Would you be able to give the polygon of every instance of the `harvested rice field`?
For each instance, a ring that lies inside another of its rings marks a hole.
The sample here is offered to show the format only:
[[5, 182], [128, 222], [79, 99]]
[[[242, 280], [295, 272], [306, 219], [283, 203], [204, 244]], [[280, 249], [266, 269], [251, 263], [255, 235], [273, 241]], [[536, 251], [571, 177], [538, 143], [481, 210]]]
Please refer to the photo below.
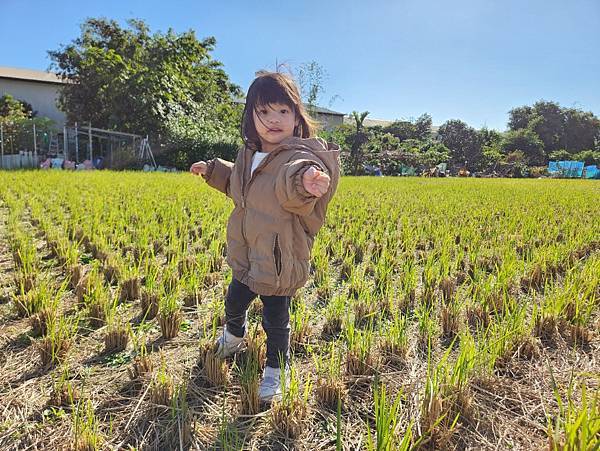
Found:
[[71, 173], [30, 171], [0, 173], [0, 450], [188, 449], [435, 450], [598, 450], [600, 439], [600, 184], [594, 180], [343, 177], [329, 208], [327, 221], [314, 242], [309, 282], [292, 299], [291, 328], [292, 376], [281, 400], [268, 407], [259, 404], [257, 391], [265, 356], [265, 336], [260, 324], [262, 303], [257, 299], [251, 304], [246, 351], [222, 362], [213, 355], [212, 346], [224, 323], [224, 296], [232, 274], [226, 262], [226, 222], [233, 203], [192, 175], [119, 172]]

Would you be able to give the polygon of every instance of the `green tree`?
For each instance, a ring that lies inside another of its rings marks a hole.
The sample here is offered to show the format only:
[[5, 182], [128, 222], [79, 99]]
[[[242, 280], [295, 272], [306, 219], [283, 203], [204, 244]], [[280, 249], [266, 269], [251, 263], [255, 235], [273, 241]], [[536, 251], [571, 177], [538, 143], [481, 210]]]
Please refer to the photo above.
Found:
[[502, 152], [506, 155], [518, 150], [522, 152], [524, 157], [524, 161], [527, 165], [534, 166], [546, 165], [546, 159], [544, 151], [544, 145], [540, 138], [533, 130], [527, 129], [519, 129], [514, 131], [508, 131], [503, 137], [501, 145]]
[[341, 149], [345, 150], [350, 149], [352, 145], [355, 132], [355, 125], [344, 123], [337, 126], [330, 130], [322, 129], [318, 131], [318, 135], [327, 141], [335, 143], [339, 145]]
[[36, 117], [37, 113], [32, 110], [32, 105], [24, 101], [16, 99], [11, 94], [4, 94], [0, 99], [0, 120], [7, 120], [5, 121]]
[[480, 144], [483, 146], [493, 146], [499, 143], [502, 139], [502, 134], [498, 131], [491, 129], [486, 128], [488, 127], [482, 127], [478, 132]]
[[589, 149], [574, 154], [574, 159], [578, 161], [583, 161], [585, 165], [600, 165], [600, 151], [596, 151]]
[[481, 159], [481, 145], [478, 132], [461, 120], [450, 120], [441, 125], [438, 131], [438, 136], [440, 140], [451, 152], [451, 163], [461, 165], [467, 162], [468, 167], [473, 169], [477, 168]]
[[386, 126], [381, 128], [382, 133], [389, 133], [397, 138], [402, 141], [409, 139], [414, 139], [415, 131], [414, 126], [411, 121], [405, 120], [397, 120]]
[[542, 142], [546, 156], [560, 149], [565, 149], [570, 153], [574, 153], [588, 149], [593, 149], [600, 142], [600, 120], [591, 112], [587, 112], [574, 108], [563, 108], [556, 102], [541, 100], [530, 106], [524, 106], [515, 108], [510, 111], [508, 124], [509, 130], [514, 131], [525, 129], [529, 129], [536, 133]]
[[534, 115], [533, 107], [527, 106], [523, 106], [521, 107], [517, 107], [509, 111], [509, 115], [508, 126], [509, 130], [516, 130], [524, 128], [527, 128], [530, 122]]
[[440, 163], [449, 162], [451, 151], [441, 142], [429, 141], [422, 144], [418, 151], [418, 163], [425, 168], [430, 168]]
[[368, 141], [364, 146], [363, 163], [369, 165], [380, 167], [383, 172], [387, 174], [392, 171], [391, 167], [393, 164], [393, 155], [396, 153], [400, 146], [400, 140], [391, 134], [387, 133], [383, 133], [379, 130], [373, 130], [373, 128], [369, 128], [368, 133]]
[[587, 149], [593, 149], [596, 143], [600, 141], [600, 119], [591, 112], [585, 112], [581, 110], [573, 108], [563, 109], [564, 121], [564, 133], [561, 140], [561, 146], [573, 153], [583, 151]]
[[397, 150], [400, 146], [401, 141], [396, 137], [390, 133], [373, 133], [372, 130], [368, 130], [372, 133], [372, 137], [369, 140], [365, 147], [369, 152], [376, 153]]
[[59, 99], [60, 106], [66, 112], [69, 121], [90, 122], [101, 128], [116, 129], [141, 134], [148, 134], [172, 147], [186, 138], [180, 134], [182, 121], [198, 130], [192, 134], [211, 137], [211, 142], [234, 139], [238, 133], [238, 107], [231, 98], [242, 95], [240, 88], [229, 81], [221, 63], [213, 59], [211, 55], [216, 43], [214, 36], [199, 41], [192, 30], [177, 34], [171, 28], [165, 33], [151, 33], [144, 21], [133, 19], [127, 22], [128, 27], [123, 28], [115, 21], [102, 18], [90, 18], [81, 25], [81, 35], [59, 50], [49, 51], [55, 71], [70, 82], [65, 85]]
[[491, 143], [493, 144], [483, 145], [482, 148], [482, 156], [480, 164], [480, 169], [486, 171], [492, 171], [496, 170], [497, 164], [502, 161], [504, 156], [502, 153], [499, 143]]
[[572, 160], [570, 159], [574, 157], [571, 153], [564, 149], [560, 149], [549, 153], [549, 160], [554, 161], [561, 161]]
[[414, 120], [397, 120], [381, 129], [385, 133], [390, 133], [401, 140], [411, 139], [426, 140], [431, 136], [432, 120], [431, 115], [425, 113]]
[[5, 152], [12, 154], [20, 150], [33, 150], [33, 129], [34, 123], [36, 128], [36, 137], [38, 148], [42, 143], [43, 137], [54, 131], [54, 122], [47, 118], [36, 117], [37, 112], [34, 112], [31, 105], [24, 101], [16, 99], [8, 93], [0, 98], [0, 121], [3, 136]]
[[360, 113], [356, 111], [352, 111], [351, 116], [355, 122], [355, 131], [351, 148], [352, 174], [357, 174], [359, 165], [362, 159], [362, 146], [368, 142], [368, 134], [363, 131], [363, 123], [369, 112], [367, 111]]
[[564, 133], [564, 118], [562, 110], [556, 102], [539, 101], [534, 104], [533, 108], [534, 114], [530, 120], [528, 127], [538, 135], [543, 144], [543, 150], [547, 153], [560, 148]]
[[495, 130], [484, 127], [477, 131], [481, 148], [481, 156], [473, 169], [484, 171], [491, 171], [496, 170], [496, 167], [503, 157], [501, 149], [502, 134]]
[[420, 116], [414, 121], [414, 134], [413, 138], [423, 140], [429, 139], [431, 135], [432, 125], [432, 117], [427, 113], [425, 113]]
[[509, 153], [504, 157], [502, 162], [504, 167], [503, 172], [507, 175], [514, 177], [525, 177], [529, 175], [527, 164], [527, 158], [523, 151], [519, 150], [516, 150]]

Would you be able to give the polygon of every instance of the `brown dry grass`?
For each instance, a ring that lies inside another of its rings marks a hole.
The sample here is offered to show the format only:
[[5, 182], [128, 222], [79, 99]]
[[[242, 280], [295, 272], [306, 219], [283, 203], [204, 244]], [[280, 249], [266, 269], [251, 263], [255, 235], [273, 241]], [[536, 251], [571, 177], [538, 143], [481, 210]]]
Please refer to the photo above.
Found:
[[[104, 449], [124, 449], [128, 446], [144, 449], [162, 449], [189, 445], [191, 449], [227, 448], [234, 449], [296, 449], [335, 450], [335, 410], [332, 405], [339, 395], [344, 399], [342, 431], [344, 449], [362, 449], [365, 444], [365, 421], [373, 421], [371, 383], [377, 376], [394, 393], [402, 390], [406, 396], [399, 423], [404, 431], [411, 420], [415, 421], [415, 434], [425, 434], [419, 427], [432, 422], [423, 417], [421, 394], [427, 366], [426, 357], [415, 351], [419, 346], [416, 334], [412, 332], [401, 363], [385, 359], [381, 363], [348, 361], [350, 373], [331, 383], [316, 381], [315, 395], [309, 401], [310, 415], [299, 421], [291, 421], [284, 410], [264, 411], [254, 414], [240, 413], [242, 387], [235, 377], [221, 379], [206, 351], [201, 354], [197, 343], [205, 338], [198, 325], [209, 310], [204, 304], [182, 312], [182, 318], [193, 324], [190, 329], [180, 332], [170, 340], [163, 340], [158, 320], [149, 321], [146, 333], [148, 356], [141, 360], [127, 353], [125, 362], [118, 360], [116, 354], [102, 354], [105, 328], [95, 329], [84, 323], [71, 346], [66, 363], [70, 366], [69, 385], [72, 394], [54, 390], [62, 367], [51, 369], [43, 366], [34, 344], [41, 341], [32, 334], [30, 321], [15, 314], [6, 294], [14, 291], [14, 267], [3, 232], [3, 214], [0, 208], [0, 449], [62, 449], [71, 442], [74, 433], [68, 398], [91, 400], [100, 426]], [[474, 378], [457, 408], [469, 413], [460, 417], [455, 430], [431, 437], [423, 445], [423, 449], [473, 449], [482, 450], [513, 449], [547, 449], [547, 416], [557, 410], [550, 369], [560, 387], [566, 387], [573, 374], [593, 392], [600, 388], [600, 338], [588, 329], [566, 326], [545, 318], [534, 328], [540, 342], [526, 340], [506, 360], [501, 370], [491, 376]], [[172, 388], [153, 389], [152, 376], [160, 366], [159, 349], [175, 384], [186, 383], [188, 392], [183, 405], [174, 400]], [[299, 367], [301, 379], [314, 378], [314, 364], [309, 355], [299, 355], [294, 358]], [[136, 327], [141, 308], [136, 295], [131, 292], [133, 300], [123, 310], [124, 319]], [[490, 320], [488, 312], [467, 311], [465, 324], [484, 325]], [[77, 305], [77, 295], [71, 291], [58, 314], [73, 314]], [[311, 307], [320, 302], [317, 290], [309, 281], [303, 299]], [[248, 348], [264, 363], [264, 336], [260, 335]], [[68, 274], [51, 258], [45, 270], [60, 281]], [[222, 278], [213, 280], [205, 294], [221, 296], [225, 287]], [[454, 288], [443, 286], [444, 298], [460, 295]], [[212, 386], [205, 379], [207, 369], [221, 382]], [[434, 348], [434, 361], [445, 351], [443, 342]], [[325, 339], [331, 338], [327, 334], [313, 344], [317, 352]], [[445, 329], [452, 331], [461, 326], [452, 320]], [[328, 332], [338, 332], [338, 325], [327, 324]], [[289, 426], [279, 431], [273, 427], [273, 422]], [[322, 331], [324, 324], [316, 323], [312, 327]], [[44, 253], [44, 245], [40, 242], [39, 253]]]

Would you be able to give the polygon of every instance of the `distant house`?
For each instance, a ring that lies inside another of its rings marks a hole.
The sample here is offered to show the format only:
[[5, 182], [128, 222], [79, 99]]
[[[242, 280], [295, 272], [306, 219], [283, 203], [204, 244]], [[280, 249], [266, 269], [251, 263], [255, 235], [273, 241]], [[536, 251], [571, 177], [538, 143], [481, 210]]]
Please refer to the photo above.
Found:
[[[334, 111], [321, 107], [317, 106], [313, 108], [316, 115], [316, 119], [321, 123], [322, 127], [326, 130], [331, 130], [336, 127], [340, 125], [344, 122], [344, 113]], [[245, 98], [238, 98], [233, 101], [240, 104], [245, 104]], [[308, 105], [304, 104], [305, 108], [308, 110]]]
[[24, 101], [30, 104], [39, 117], [48, 117], [56, 123], [56, 126], [62, 128], [66, 121], [66, 115], [57, 107], [57, 101], [59, 90], [66, 82], [62, 80], [59, 76], [53, 73], [33, 70], [4, 67], [0, 67], [0, 97], [9, 94], [16, 99]]
[[331, 130], [336, 127], [343, 124], [344, 114], [321, 107], [316, 106], [314, 109], [317, 117], [316, 118], [322, 125], [325, 130]]
[[[390, 120], [376, 119], [366, 117], [363, 122], [363, 126], [368, 127], [376, 126], [380, 126], [384, 127], [389, 125], [395, 122]], [[354, 118], [350, 115], [346, 115], [343, 119], [343, 123], [354, 126], [356, 125]]]
[[[363, 124], [365, 127], [369, 127], [378, 126], [385, 127], [391, 125], [394, 121], [390, 120], [376, 119], [367, 118], [364, 119]], [[354, 118], [349, 115], [343, 117], [343, 122], [345, 124], [355, 126], [356, 124]], [[440, 127], [438, 126], [432, 125], [431, 129], [432, 137], [437, 137], [438, 131]]]

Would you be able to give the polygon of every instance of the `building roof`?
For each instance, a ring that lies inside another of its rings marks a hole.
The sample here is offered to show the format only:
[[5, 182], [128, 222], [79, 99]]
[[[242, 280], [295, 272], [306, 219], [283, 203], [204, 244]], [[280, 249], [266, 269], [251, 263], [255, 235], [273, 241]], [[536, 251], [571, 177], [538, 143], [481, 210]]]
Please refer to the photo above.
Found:
[[323, 107], [315, 106], [315, 111], [318, 113], [331, 115], [340, 116], [345, 116], [345, 114], [343, 113], [337, 112]]
[[[385, 127], [395, 122], [395, 121], [391, 120], [375, 119], [365, 118], [362, 124], [366, 127], [379, 126]], [[355, 125], [355, 120], [348, 115], [344, 117], [344, 124]], [[431, 131], [434, 135], [438, 133], [440, 126], [431, 125]]]
[[68, 82], [62, 80], [57, 74], [51, 72], [47, 72], [28, 69], [24, 69], [0, 66], [0, 78], [31, 81], [45, 83], [60, 84], [64, 84]]
[[[363, 124], [365, 127], [380, 126], [384, 127], [390, 125], [395, 121], [380, 119], [364, 118]], [[355, 125], [355, 121], [349, 114], [344, 117], [344, 124]]]

